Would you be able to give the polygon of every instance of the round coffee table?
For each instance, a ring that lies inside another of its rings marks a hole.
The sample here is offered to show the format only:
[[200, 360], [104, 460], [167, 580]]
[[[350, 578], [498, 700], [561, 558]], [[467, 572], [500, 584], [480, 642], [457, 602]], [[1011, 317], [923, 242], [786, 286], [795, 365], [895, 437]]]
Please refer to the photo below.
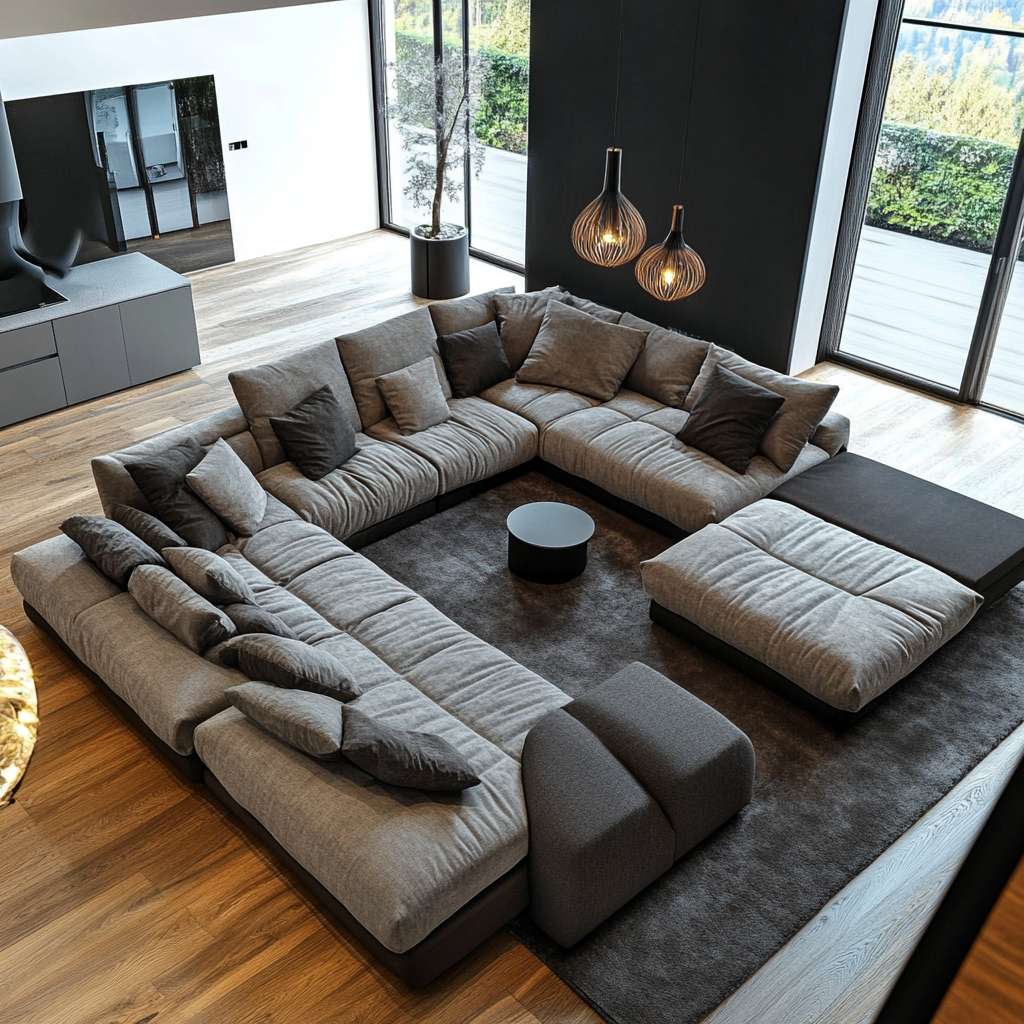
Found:
[[591, 517], [580, 509], [560, 502], [537, 502], [520, 506], [507, 517], [508, 541], [508, 567], [516, 575], [533, 582], [548, 583], [565, 582], [579, 576], [586, 566], [588, 542], [595, 532], [595, 524]]

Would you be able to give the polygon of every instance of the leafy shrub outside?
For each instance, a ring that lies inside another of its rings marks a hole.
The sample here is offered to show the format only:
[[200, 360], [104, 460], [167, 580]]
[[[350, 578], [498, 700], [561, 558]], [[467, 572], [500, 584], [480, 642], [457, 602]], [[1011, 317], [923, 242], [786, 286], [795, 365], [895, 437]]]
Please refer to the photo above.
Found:
[[1001, 143], [936, 132], [905, 124], [885, 122], [882, 126], [865, 216], [866, 224], [975, 250], [991, 253], [1012, 169], [1016, 149]]

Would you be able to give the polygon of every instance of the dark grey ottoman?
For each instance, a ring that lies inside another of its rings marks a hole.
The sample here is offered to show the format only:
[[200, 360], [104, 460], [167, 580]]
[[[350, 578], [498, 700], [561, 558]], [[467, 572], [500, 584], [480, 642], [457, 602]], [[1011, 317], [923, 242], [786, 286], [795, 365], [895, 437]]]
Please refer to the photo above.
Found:
[[547, 715], [527, 734], [522, 763], [530, 836], [529, 862], [531, 917], [552, 938], [566, 948], [577, 942], [747, 804], [752, 796], [755, 756], [749, 738], [725, 717], [659, 673], [640, 663], [632, 663], [587, 695]]

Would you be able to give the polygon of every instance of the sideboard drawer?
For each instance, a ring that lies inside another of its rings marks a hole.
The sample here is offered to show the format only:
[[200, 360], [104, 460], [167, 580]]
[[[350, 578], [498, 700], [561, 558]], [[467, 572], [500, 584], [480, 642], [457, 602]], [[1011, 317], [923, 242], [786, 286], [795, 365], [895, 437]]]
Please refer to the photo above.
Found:
[[68, 404], [65, 393], [59, 359], [55, 356], [10, 369], [0, 371], [0, 427], [64, 407]]
[[57, 352], [52, 326], [50, 322], [43, 323], [0, 333], [0, 369], [14, 366], [53, 355]]

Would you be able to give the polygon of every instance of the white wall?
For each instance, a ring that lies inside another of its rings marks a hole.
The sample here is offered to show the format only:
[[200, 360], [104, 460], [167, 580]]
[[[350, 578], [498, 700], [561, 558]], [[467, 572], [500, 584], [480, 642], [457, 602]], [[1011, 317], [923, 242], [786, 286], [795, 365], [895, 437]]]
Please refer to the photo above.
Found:
[[861, 99], [878, 2], [874, 0], [849, 0], [846, 11], [819, 176], [790, 362], [790, 372], [797, 373], [815, 364], [828, 286], [832, 269]]
[[[362, 232], [378, 227], [376, 164], [366, 4], [363, 0], [341, 1], [272, 10], [0, 40], [0, 95], [9, 100], [209, 74], [215, 75], [236, 259], [242, 260]], [[229, 141], [247, 139], [247, 149], [228, 151]]]

